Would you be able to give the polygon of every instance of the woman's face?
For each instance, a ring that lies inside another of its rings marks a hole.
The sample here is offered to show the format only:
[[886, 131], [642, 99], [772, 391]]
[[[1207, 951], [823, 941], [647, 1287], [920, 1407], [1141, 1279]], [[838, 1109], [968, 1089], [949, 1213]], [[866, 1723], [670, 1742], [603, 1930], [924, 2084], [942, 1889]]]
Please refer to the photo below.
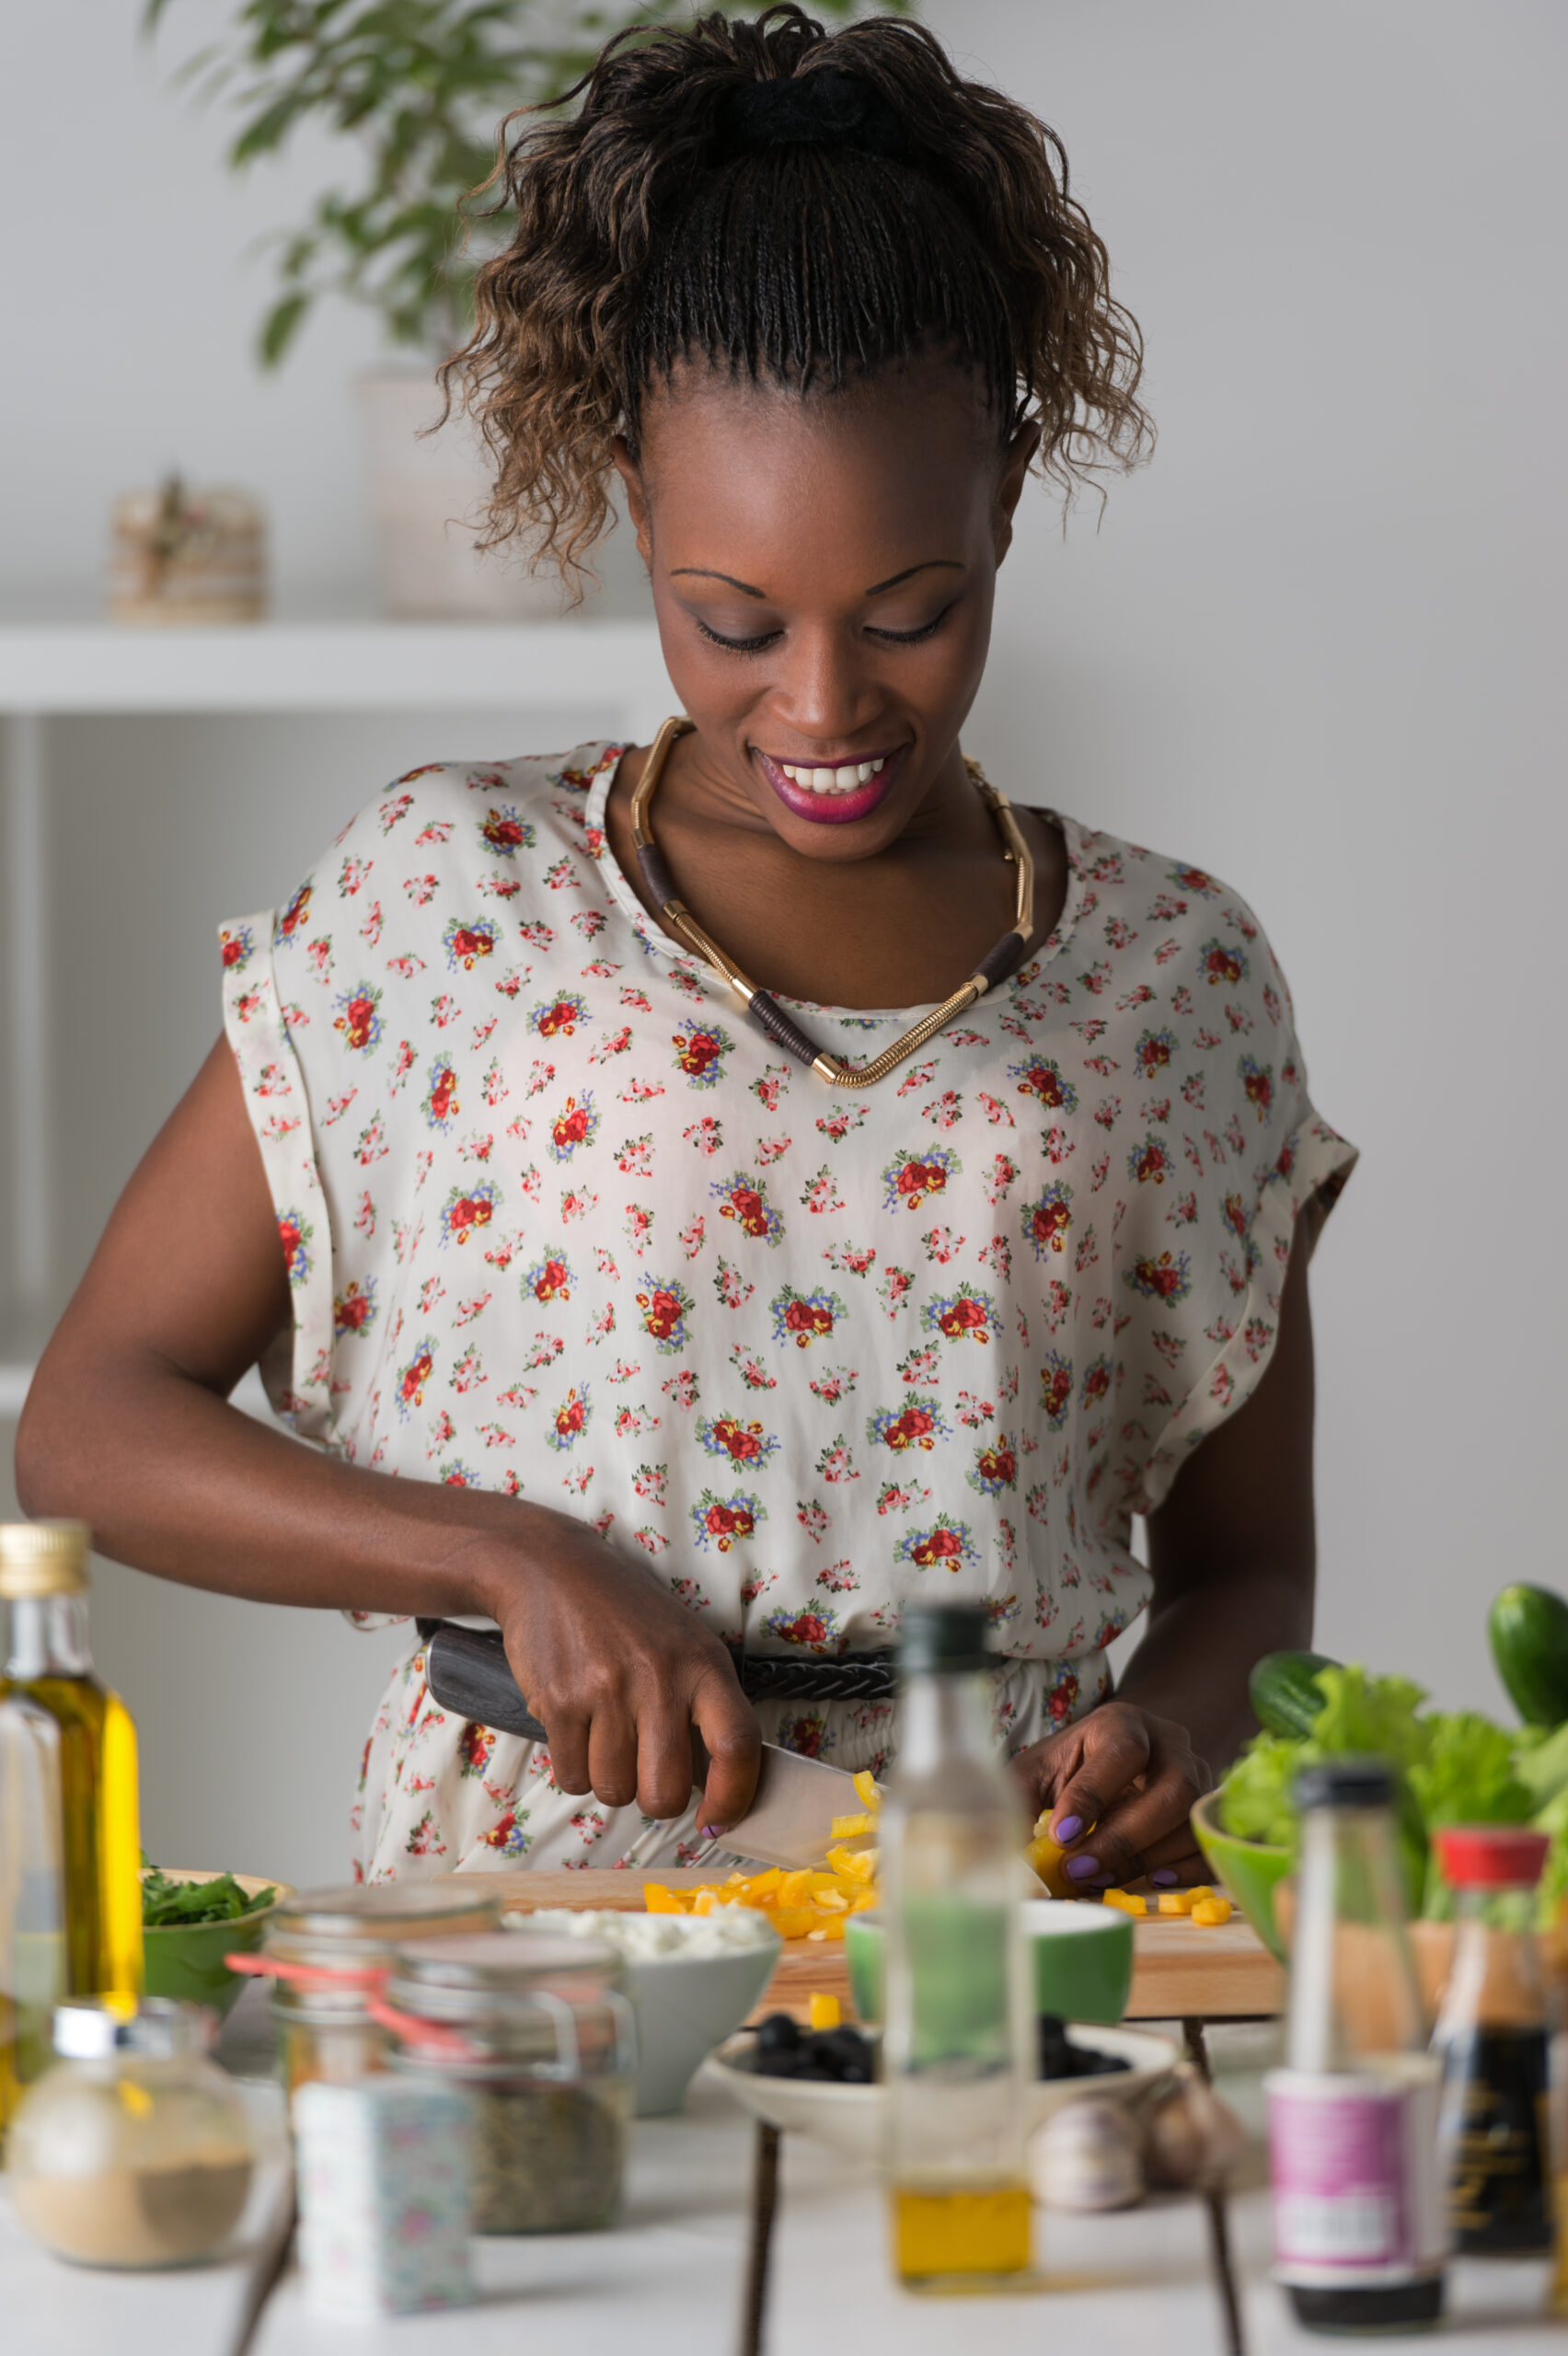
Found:
[[962, 774], [956, 740], [980, 683], [988, 646], [996, 575], [1036, 436], [1025, 428], [1003, 452], [972, 380], [950, 362], [929, 360], [880, 373], [848, 391], [812, 395], [733, 382], [715, 370], [691, 371], [647, 400], [639, 463], [620, 459], [640, 549], [650, 570], [664, 657], [682, 706], [699, 731], [693, 755], [704, 784], [809, 858], [848, 861], [875, 854], [936, 812]]

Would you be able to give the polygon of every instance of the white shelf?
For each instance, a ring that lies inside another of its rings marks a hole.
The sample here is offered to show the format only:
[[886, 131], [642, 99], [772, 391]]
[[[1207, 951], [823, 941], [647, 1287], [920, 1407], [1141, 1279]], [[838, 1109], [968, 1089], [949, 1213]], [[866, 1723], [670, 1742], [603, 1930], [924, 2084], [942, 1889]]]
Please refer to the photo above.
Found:
[[119, 628], [107, 623], [0, 623], [0, 713], [52, 715], [98, 712], [190, 713], [278, 711], [301, 712], [540, 707], [586, 703], [643, 715], [674, 708], [654, 623], [650, 618], [512, 624], [430, 624], [364, 621], [267, 622], [247, 627], [175, 629]]

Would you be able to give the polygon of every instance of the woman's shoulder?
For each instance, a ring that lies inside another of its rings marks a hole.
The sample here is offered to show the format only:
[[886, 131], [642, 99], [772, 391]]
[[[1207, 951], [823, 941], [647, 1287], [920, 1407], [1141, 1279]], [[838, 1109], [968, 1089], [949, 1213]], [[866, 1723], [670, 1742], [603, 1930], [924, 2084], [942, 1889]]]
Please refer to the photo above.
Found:
[[535, 848], [541, 832], [583, 837], [593, 785], [617, 760], [624, 746], [609, 740], [593, 740], [566, 751], [476, 762], [437, 761], [422, 764], [399, 776], [357, 812], [332, 844], [332, 852], [353, 847], [373, 859], [385, 854], [399, 857], [412, 845], [440, 850], [452, 844], [483, 858], [508, 858]]
[[[1073, 876], [1069, 965], [1073, 966], [1076, 991], [1109, 1001], [1101, 1010], [1130, 1013], [1157, 1000], [1180, 1011], [1219, 996], [1272, 1001], [1271, 1011], [1288, 1009], [1288, 990], [1266, 934], [1249, 900], [1211, 869], [1053, 813], [1065, 836]], [[1033, 961], [1038, 973], [1049, 971], [1043, 958]]]

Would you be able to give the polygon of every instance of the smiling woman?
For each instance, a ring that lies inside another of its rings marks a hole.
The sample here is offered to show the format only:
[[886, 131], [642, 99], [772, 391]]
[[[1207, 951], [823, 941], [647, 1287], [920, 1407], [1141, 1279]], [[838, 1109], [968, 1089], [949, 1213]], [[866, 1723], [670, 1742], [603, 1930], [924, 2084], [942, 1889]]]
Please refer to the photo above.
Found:
[[[17, 1458], [29, 1509], [82, 1514], [110, 1552], [172, 1578], [381, 1619], [493, 1618], [547, 1744], [458, 1722], [433, 1703], [414, 1631], [367, 1743], [358, 1863], [372, 1877], [467, 1865], [690, 1862], [747, 1807], [761, 1736], [879, 1772], [894, 1741], [884, 1652], [910, 1596], [980, 1600], [997, 1635], [995, 1727], [1082, 1886], [1197, 1877], [1190, 1804], [1247, 1730], [1251, 1663], [1309, 1635], [1313, 1567], [1309, 1251], [1355, 1155], [1314, 1113], [1283, 978], [1247, 905], [1203, 870], [1113, 839], [1049, 807], [1042, 775], [987, 782], [960, 744], [986, 660], [997, 577], [1032, 468], [1064, 489], [1140, 455], [1139, 347], [1054, 133], [1004, 95], [962, 78], [928, 33], [874, 17], [831, 37], [791, 6], [610, 43], [568, 110], [525, 118], [498, 178], [516, 234], [479, 277], [477, 337], [447, 379], [477, 410], [496, 458], [495, 537], [544, 517], [568, 570], [589, 554], [619, 471], [681, 710], [650, 747], [601, 743], [478, 768], [417, 768], [354, 822], [287, 904], [223, 929], [225, 1035], [133, 1180], [34, 1383]], [[231, 1411], [226, 1394], [257, 1359], [309, 1454]], [[1116, 1696], [1103, 1650], [1147, 1604], [1148, 1632]], [[692, 1802], [693, 1731], [711, 1763]]]

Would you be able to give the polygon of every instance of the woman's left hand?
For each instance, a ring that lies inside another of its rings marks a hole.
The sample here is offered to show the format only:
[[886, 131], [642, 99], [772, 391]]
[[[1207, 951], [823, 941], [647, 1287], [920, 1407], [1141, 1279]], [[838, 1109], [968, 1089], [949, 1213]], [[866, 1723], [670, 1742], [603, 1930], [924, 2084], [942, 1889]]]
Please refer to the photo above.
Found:
[[1052, 1836], [1066, 1849], [1065, 1874], [1086, 1891], [1118, 1887], [1147, 1875], [1163, 1888], [1204, 1881], [1209, 1873], [1190, 1828], [1190, 1810], [1214, 1781], [1207, 1764], [1196, 1755], [1184, 1727], [1126, 1701], [1111, 1701], [1016, 1756], [1010, 1765], [1025, 1794], [1032, 1819], [1049, 1807]]

